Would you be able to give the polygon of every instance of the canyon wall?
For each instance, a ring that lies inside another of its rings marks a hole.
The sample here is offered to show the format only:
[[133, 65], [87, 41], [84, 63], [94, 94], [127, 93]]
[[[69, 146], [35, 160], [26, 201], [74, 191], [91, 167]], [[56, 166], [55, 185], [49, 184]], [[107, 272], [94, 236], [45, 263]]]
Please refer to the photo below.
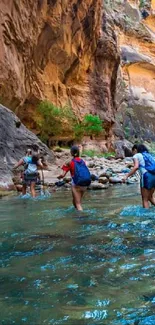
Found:
[[155, 140], [155, 125], [154, 121], [155, 99], [155, 1], [121, 0], [28, 0], [3, 0], [0, 5], [0, 102], [15, 112], [20, 119], [31, 129], [35, 132], [36, 107], [40, 101], [46, 99], [59, 106], [67, 105], [71, 106], [79, 120], [87, 113], [98, 114], [104, 122], [105, 130], [105, 144], [109, 149], [114, 139], [127, 138], [134, 141], [137, 137], [141, 139]]
[[122, 3], [117, 4], [117, 0], [113, 12], [113, 17], [115, 24], [121, 55], [121, 63], [118, 75], [117, 84], [117, 97], [116, 95], [118, 111], [116, 117], [115, 134], [119, 137], [126, 137], [133, 141], [155, 141], [155, 2], [150, 0], [142, 1], [132, 0], [134, 1], [125, 1]]
[[15, 112], [29, 128], [34, 129], [35, 108], [39, 101], [47, 99], [58, 106], [69, 104], [73, 109], [79, 119], [86, 113], [99, 114], [101, 118], [105, 120], [106, 138], [112, 141], [113, 135], [111, 130], [115, 120], [115, 113], [116, 109], [115, 104], [116, 80], [120, 59], [114, 25], [109, 16], [105, 13], [102, 0], [28, 0], [4, 0], [0, 5], [0, 98], [2, 104], [7, 106]]

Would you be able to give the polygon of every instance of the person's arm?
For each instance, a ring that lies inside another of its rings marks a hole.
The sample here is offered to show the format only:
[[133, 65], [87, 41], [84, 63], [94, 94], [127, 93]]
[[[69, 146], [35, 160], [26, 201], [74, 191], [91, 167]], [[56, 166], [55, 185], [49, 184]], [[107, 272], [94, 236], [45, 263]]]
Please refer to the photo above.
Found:
[[69, 171], [63, 171], [63, 173], [57, 177], [59, 179], [64, 178], [68, 172]]
[[41, 168], [42, 170], [44, 166], [43, 165], [40, 159], [37, 161], [37, 166]]
[[47, 160], [43, 157], [40, 159], [44, 169], [48, 169], [48, 165]]
[[66, 164], [62, 166], [63, 173], [58, 176], [57, 178], [60, 179], [65, 177], [68, 172], [69, 170], [70, 172], [70, 163], [66, 163]]
[[134, 166], [131, 170], [123, 179], [124, 183], [128, 178], [129, 177], [135, 174], [136, 170], [137, 171], [139, 167], [139, 162], [137, 158], [134, 158]]
[[14, 170], [23, 165], [24, 163], [23, 159], [21, 159], [14, 165], [13, 170]]

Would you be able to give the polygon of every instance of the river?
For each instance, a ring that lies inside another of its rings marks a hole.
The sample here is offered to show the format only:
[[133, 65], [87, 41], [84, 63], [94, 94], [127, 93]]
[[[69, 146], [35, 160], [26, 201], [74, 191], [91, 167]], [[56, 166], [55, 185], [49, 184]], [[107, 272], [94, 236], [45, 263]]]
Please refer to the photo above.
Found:
[[50, 198], [24, 199], [17, 197], [8, 197], [0, 200], [0, 218], [1, 222], [0, 235], [0, 318], [2, 325], [20, 324], [33, 325], [150, 325], [155, 325], [155, 221], [155, 209], [145, 210], [141, 207], [141, 200], [138, 185], [115, 185], [104, 191], [89, 191], [86, 195], [83, 202], [84, 210], [83, 214], [79, 216], [72, 206], [69, 191], [54, 192]]

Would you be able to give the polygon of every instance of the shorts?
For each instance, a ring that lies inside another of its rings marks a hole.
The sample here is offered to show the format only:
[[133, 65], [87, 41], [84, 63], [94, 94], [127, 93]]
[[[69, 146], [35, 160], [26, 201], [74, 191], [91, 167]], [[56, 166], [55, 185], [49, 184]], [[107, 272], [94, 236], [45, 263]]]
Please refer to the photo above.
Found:
[[72, 178], [71, 185], [73, 186], [80, 189], [85, 190], [89, 187], [87, 186], [83, 186], [77, 185], [75, 184], [73, 179]]
[[32, 182], [37, 183], [38, 179], [38, 173], [36, 174], [37, 173], [33, 174], [24, 174], [23, 183], [23, 185], [28, 185], [29, 186]]
[[143, 187], [149, 190], [155, 188], [155, 175], [148, 172], [146, 172], [143, 176], [143, 184], [142, 188]]

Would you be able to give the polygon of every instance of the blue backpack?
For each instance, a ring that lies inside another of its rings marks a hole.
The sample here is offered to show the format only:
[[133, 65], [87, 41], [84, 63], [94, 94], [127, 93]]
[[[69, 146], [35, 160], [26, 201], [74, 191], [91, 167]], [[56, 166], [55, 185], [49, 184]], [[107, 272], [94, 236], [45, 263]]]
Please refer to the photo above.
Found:
[[153, 174], [155, 174], [155, 158], [152, 156], [153, 155], [147, 152], [143, 152], [142, 154], [145, 162], [145, 169], [149, 172]]
[[33, 175], [38, 173], [37, 165], [33, 163], [32, 162], [32, 157], [24, 157], [23, 159], [24, 163], [24, 167], [25, 171], [24, 169], [24, 174], [29, 175]]
[[72, 160], [74, 163], [74, 173], [73, 180], [75, 184], [75, 185], [84, 186], [89, 186], [91, 183], [91, 176], [88, 168], [82, 159], [80, 159], [80, 161], [75, 160], [77, 159], [72, 159]]

